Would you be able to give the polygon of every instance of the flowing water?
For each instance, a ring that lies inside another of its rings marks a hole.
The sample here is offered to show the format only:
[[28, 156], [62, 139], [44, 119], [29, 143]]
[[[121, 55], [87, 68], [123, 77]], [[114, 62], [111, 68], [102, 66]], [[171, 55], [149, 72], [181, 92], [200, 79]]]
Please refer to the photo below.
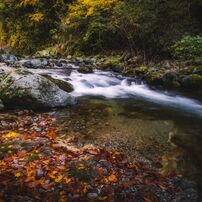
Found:
[[79, 99], [77, 105], [70, 108], [61, 110], [54, 112], [57, 120], [61, 127], [61, 133], [68, 135], [73, 135], [77, 137], [80, 144], [91, 143], [110, 147], [122, 150], [127, 153], [130, 159], [140, 161], [148, 165], [160, 169], [162, 173], [174, 172], [202, 183], [202, 167], [202, 149], [201, 145], [202, 141], [202, 104], [200, 97], [193, 99], [194, 95], [184, 96], [179, 93], [165, 92], [152, 89], [145, 84], [130, 78], [125, 77], [110, 72], [106, 72], [95, 70], [94, 73], [84, 74], [78, 72], [75, 67], [71, 72], [59, 69], [53, 70], [37, 70], [38, 73], [49, 74], [54, 78], [69, 82], [73, 85], [74, 90], [71, 94]]

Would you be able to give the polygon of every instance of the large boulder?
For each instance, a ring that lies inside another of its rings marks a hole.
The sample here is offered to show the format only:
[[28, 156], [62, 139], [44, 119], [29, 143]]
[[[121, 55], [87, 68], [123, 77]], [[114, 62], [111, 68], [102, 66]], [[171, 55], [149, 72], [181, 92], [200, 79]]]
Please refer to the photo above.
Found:
[[17, 69], [17, 70], [7, 73], [1, 81], [0, 84], [0, 98], [4, 103], [5, 106], [11, 107], [36, 108], [43, 108], [60, 107], [64, 107], [68, 105], [74, 104], [75, 99], [66, 92], [62, 90], [55, 84], [49, 80], [42, 76], [33, 73], [25, 69]]

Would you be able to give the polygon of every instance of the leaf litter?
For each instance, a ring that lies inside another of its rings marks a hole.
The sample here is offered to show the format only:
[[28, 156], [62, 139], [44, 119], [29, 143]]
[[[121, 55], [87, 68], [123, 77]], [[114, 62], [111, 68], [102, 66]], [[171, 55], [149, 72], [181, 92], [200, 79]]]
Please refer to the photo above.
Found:
[[0, 200], [5, 201], [100, 201], [158, 201], [163, 198], [172, 201], [173, 197], [179, 192], [171, 182], [169, 177], [166, 177], [153, 170], [146, 168], [137, 162], [133, 163], [129, 161], [122, 151], [116, 151], [98, 146], [92, 145], [85, 145], [83, 146], [77, 145], [73, 135], [66, 136], [59, 133], [54, 119], [51, 115], [44, 113], [36, 113], [26, 110], [24, 111], [15, 111], [8, 114], [1, 114], [0, 119]]

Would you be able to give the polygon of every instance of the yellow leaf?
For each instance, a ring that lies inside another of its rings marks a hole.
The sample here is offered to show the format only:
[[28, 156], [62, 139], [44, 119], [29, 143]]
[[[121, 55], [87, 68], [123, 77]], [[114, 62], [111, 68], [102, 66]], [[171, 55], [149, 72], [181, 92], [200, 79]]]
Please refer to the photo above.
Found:
[[2, 136], [4, 138], [12, 138], [19, 137], [21, 134], [14, 132], [10, 132]]
[[20, 177], [21, 175], [20, 171], [19, 173], [18, 171], [15, 175], [15, 177]]
[[85, 165], [83, 164], [79, 164], [78, 169], [81, 170], [85, 169]]
[[66, 184], [68, 184], [73, 180], [70, 178], [65, 178], [64, 180]]
[[34, 6], [38, 4], [39, 2], [39, 0], [21, 0], [20, 5], [21, 6], [25, 6], [23, 7], [30, 6]]
[[38, 13], [30, 14], [29, 17], [31, 21], [36, 22], [41, 22], [44, 18], [44, 14], [39, 12]]
[[117, 180], [117, 176], [113, 173], [111, 175], [106, 178], [106, 182], [117, 182], [118, 178]]
[[63, 179], [63, 175], [58, 175], [54, 180], [55, 182], [59, 182]]
[[0, 161], [0, 166], [4, 167], [5, 165], [6, 167], [6, 163], [4, 161]]

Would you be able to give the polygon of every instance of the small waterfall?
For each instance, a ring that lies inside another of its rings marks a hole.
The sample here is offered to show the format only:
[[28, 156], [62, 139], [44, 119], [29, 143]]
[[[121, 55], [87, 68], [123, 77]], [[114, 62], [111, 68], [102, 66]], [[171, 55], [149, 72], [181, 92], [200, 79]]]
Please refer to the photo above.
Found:
[[184, 97], [174, 94], [167, 94], [164, 92], [150, 89], [147, 85], [142, 82], [134, 80], [134, 79], [121, 76], [122, 75], [117, 75], [111, 72], [107, 72], [96, 70], [92, 73], [85, 74], [79, 73], [75, 68], [69, 76], [63, 70], [59, 69], [47, 70], [37, 70], [33, 70], [38, 73], [44, 72], [48, 74], [55, 78], [65, 81], [67, 81], [73, 85], [74, 90], [71, 94], [76, 97], [87, 96], [101, 96], [109, 99], [120, 98], [132, 98], [153, 103], [160, 105], [182, 110], [185, 111], [196, 114], [202, 117], [202, 103], [196, 100]]

